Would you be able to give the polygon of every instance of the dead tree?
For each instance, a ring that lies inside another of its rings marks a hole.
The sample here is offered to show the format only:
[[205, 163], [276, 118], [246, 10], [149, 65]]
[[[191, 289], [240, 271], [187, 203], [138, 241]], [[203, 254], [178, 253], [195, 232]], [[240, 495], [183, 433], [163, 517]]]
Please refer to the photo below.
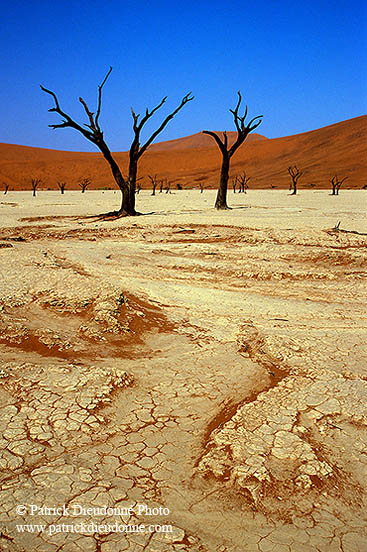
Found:
[[167, 179], [166, 177], [165, 181], [166, 179], [166, 183], [165, 188], [166, 194], [171, 193], [170, 188], [171, 188], [171, 184]]
[[91, 178], [87, 177], [85, 178], [81, 178], [78, 183], [81, 188], [81, 192], [84, 193], [91, 183]]
[[236, 193], [236, 190], [238, 178], [237, 176], [234, 176], [232, 179], [233, 192]]
[[[168, 97], [164, 97], [160, 103], [150, 111], [147, 108], [145, 114], [139, 122], [140, 115], [135, 113], [133, 109], [131, 109], [133, 121], [134, 138], [129, 151], [129, 163], [128, 182], [130, 190], [135, 190], [139, 159], [154, 140], [163, 130], [171, 119], [190, 101], [194, 99], [189, 92], [186, 96], [185, 95], [178, 107], [167, 116], [156, 131], [155, 130], [142, 146], [140, 146], [140, 135], [143, 128], [149, 119], [153, 116], [155, 112], [161, 108]], [[135, 213], [135, 204], [132, 207]]]
[[200, 189], [200, 193], [204, 193], [203, 192], [204, 187], [203, 189], [203, 183], [201, 182], [199, 183]]
[[203, 131], [203, 133], [210, 135], [216, 142], [222, 154], [222, 162], [219, 186], [215, 204], [215, 208], [219, 210], [228, 209], [227, 202], [227, 191], [229, 175], [230, 161], [233, 155], [242, 144], [250, 133], [258, 127], [262, 121], [262, 115], [254, 117], [248, 124], [245, 124], [248, 109], [246, 105], [245, 111], [243, 116], [239, 116], [239, 110], [242, 100], [241, 94], [239, 90], [238, 95], [238, 101], [235, 109], [229, 111], [233, 114], [234, 122], [237, 132], [237, 137], [234, 143], [229, 148], [227, 132], [223, 132], [223, 140], [216, 132], [210, 131]]
[[36, 197], [36, 190], [39, 185], [41, 181], [41, 179], [37, 178], [32, 178], [31, 180], [31, 184], [33, 192], [33, 197]]
[[296, 195], [297, 191], [297, 185], [299, 178], [303, 175], [303, 171], [301, 171], [296, 167], [298, 166], [291, 167], [293, 166], [289, 166], [288, 169], [288, 173], [290, 174], [292, 181], [291, 180], [289, 191], [293, 190], [291, 194], [289, 195]]
[[64, 192], [66, 188], [66, 183], [62, 181], [58, 181], [60, 182], [57, 182], [59, 188], [61, 192], [61, 194], [64, 194]]
[[248, 183], [251, 178], [252, 177], [247, 176], [245, 172], [238, 176], [239, 184], [239, 194], [240, 192], [245, 193], [247, 193], [248, 185]]
[[152, 184], [152, 193], [151, 195], [155, 196], [155, 194], [156, 188], [158, 184], [157, 175], [151, 176], [152, 175], [148, 175], [148, 177], [150, 180]]
[[330, 180], [330, 182], [332, 186], [332, 194], [330, 195], [339, 195], [339, 190], [342, 184], [347, 178], [348, 177], [344, 177], [341, 181], [336, 175]]
[[89, 124], [80, 125], [61, 109], [58, 99], [55, 93], [41, 86], [41, 89], [53, 97], [56, 106], [48, 110], [57, 113], [64, 119], [60, 124], [48, 125], [52, 128], [63, 128], [70, 127], [79, 131], [85, 138], [93, 143], [101, 152], [109, 165], [115, 181], [121, 192], [122, 196], [121, 205], [119, 210], [107, 214], [107, 216], [133, 216], [137, 214], [135, 207], [135, 194], [137, 177], [138, 163], [140, 158], [154, 140], [163, 130], [171, 119], [183, 108], [185, 104], [192, 100], [191, 93], [187, 94], [181, 101], [178, 107], [169, 114], [163, 121], [156, 131], [155, 130], [142, 146], [140, 143], [140, 135], [144, 126], [157, 110], [161, 108], [166, 101], [166, 97], [155, 107], [150, 112], [147, 107], [144, 115], [139, 122], [140, 115], [135, 114], [132, 109], [134, 138], [129, 151], [129, 160], [128, 179], [124, 178], [118, 165], [111, 153], [104, 139], [99, 123], [102, 101], [102, 90], [112, 70], [111, 66], [102, 83], [98, 88], [98, 100], [96, 113], [90, 111], [85, 101], [80, 96], [79, 100], [82, 105], [89, 120]]
[[9, 184], [8, 184], [5, 182], [3, 182], [4, 186], [4, 195], [6, 195], [9, 189]]
[[160, 181], [159, 189], [159, 193], [162, 193], [163, 191], [164, 180], [162, 178]]

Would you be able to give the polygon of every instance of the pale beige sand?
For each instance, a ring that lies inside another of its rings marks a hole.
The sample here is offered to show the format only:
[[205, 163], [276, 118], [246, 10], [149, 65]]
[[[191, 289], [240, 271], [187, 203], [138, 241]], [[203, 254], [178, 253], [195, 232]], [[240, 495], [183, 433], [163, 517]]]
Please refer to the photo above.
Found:
[[[341, 191], [337, 198], [324, 191], [303, 191], [293, 198], [284, 191], [249, 191], [248, 195], [228, 193], [232, 211], [213, 211], [215, 192], [194, 190], [154, 196], [143, 190], [137, 198], [137, 209], [151, 215], [105, 222], [83, 217], [119, 207], [118, 192], [42, 192], [34, 199], [29, 192], [11, 192], [0, 198], [0, 262], [2, 283], [0, 293], [2, 437], [0, 441], [1, 488], [0, 493], [1, 550], [53, 552], [167, 551], [220, 552], [361, 552], [366, 546], [367, 417], [366, 320], [366, 193], [362, 191]], [[173, 525], [170, 533], [117, 534], [107, 530], [94, 534], [52, 532], [54, 524], [109, 523]], [[133, 514], [122, 517], [81, 513], [75, 516], [16, 513], [16, 505], [134, 506]], [[149, 516], [137, 512], [137, 503], [170, 509], [161, 515]], [[16, 524], [45, 523], [42, 533], [17, 532]], [[339, 221], [342, 232], [331, 230]]]

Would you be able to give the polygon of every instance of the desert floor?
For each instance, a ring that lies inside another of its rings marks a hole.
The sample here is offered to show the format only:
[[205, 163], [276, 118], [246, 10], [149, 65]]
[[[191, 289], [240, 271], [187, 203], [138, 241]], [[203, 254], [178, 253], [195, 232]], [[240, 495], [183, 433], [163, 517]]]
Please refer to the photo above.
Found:
[[137, 210], [150, 215], [109, 221], [86, 217], [119, 207], [119, 192], [41, 192], [34, 199], [30, 192], [11, 192], [0, 197], [0, 267], [1, 431], [0, 550], [12, 552], [172, 552], [361, 552], [367, 549], [367, 459], [366, 262], [367, 226], [365, 216], [367, 192], [342, 190], [337, 198], [324, 191], [301, 191], [296, 197], [275, 189], [228, 195], [232, 210], [217, 213], [213, 208], [215, 191], [191, 190], [153, 196], [146, 190], [137, 195]]

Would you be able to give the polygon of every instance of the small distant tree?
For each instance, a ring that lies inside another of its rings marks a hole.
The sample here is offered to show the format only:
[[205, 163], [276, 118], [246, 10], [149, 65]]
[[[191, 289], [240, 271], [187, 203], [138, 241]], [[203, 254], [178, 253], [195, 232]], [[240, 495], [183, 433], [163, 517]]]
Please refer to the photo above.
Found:
[[199, 184], [200, 189], [200, 193], [203, 193], [204, 187], [203, 189], [203, 184], [201, 181]]
[[162, 179], [160, 180], [159, 189], [159, 193], [162, 193], [163, 191], [164, 180]]
[[155, 192], [158, 184], [157, 175], [151, 176], [153, 175], [148, 175], [149, 180], [150, 179], [152, 186], [152, 195], [155, 196]]
[[332, 186], [332, 194], [330, 195], [339, 195], [339, 190], [344, 181], [349, 177], [345, 177], [341, 180], [335, 175], [330, 181], [330, 182]]
[[303, 171], [299, 170], [296, 165], [294, 167], [290, 166], [288, 168], [288, 172], [291, 177], [291, 181], [289, 191], [293, 190], [291, 194], [292, 195], [296, 195], [297, 191], [297, 185], [299, 178], [303, 175]]
[[176, 183], [176, 186], [177, 190], [183, 190], [183, 188], [182, 184], [178, 183]]
[[34, 198], [36, 196], [36, 192], [37, 188], [41, 182], [41, 179], [39, 178], [32, 178], [31, 181], [31, 183], [33, 194], [32, 194]]
[[64, 192], [66, 188], [66, 183], [62, 181], [58, 181], [57, 183], [59, 188], [61, 192], [61, 194], [64, 194]]
[[238, 176], [237, 175], [233, 177], [232, 180], [233, 192], [236, 193], [236, 189], [238, 180]]
[[87, 177], [85, 178], [81, 178], [78, 183], [81, 188], [81, 191], [83, 194], [90, 185], [92, 181], [91, 182], [91, 178]]
[[245, 172], [238, 176], [239, 184], [239, 194], [240, 192], [245, 193], [247, 193], [248, 185], [248, 183], [251, 178], [252, 177], [247, 176]]
[[4, 195], [6, 195], [9, 189], [9, 184], [5, 182], [3, 182], [4, 186]]
[[166, 179], [165, 189], [166, 193], [167, 194], [172, 192], [170, 192], [171, 184], [167, 179]]
[[240, 91], [238, 91], [238, 101], [235, 109], [230, 111], [233, 115], [234, 122], [237, 132], [237, 136], [235, 141], [229, 148], [227, 132], [223, 132], [223, 140], [216, 132], [210, 131], [203, 131], [203, 133], [210, 135], [216, 142], [222, 154], [222, 162], [219, 186], [215, 206], [216, 209], [221, 210], [228, 209], [227, 200], [227, 193], [230, 165], [230, 161], [233, 155], [246, 139], [249, 133], [255, 130], [262, 122], [262, 115], [254, 117], [248, 124], [245, 124], [248, 109], [246, 105], [245, 111], [243, 116], [239, 116], [239, 110], [242, 100]]

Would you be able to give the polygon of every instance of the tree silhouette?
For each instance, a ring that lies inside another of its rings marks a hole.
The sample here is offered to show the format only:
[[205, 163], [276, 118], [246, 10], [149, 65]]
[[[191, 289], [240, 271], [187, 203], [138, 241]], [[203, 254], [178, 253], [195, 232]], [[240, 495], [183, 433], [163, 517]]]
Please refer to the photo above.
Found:
[[87, 177], [83, 178], [81, 178], [78, 183], [81, 188], [81, 191], [83, 194], [90, 185], [92, 181], [91, 182], [91, 178]]
[[251, 178], [252, 177], [247, 176], [245, 172], [238, 176], [239, 186], [239, 193], [247, 193], [248, 185], [248, 183]]
[[64, 194], [64, 192], [66, 188], [66, 183], [62, 181], [58, 181], [57, 183], [59, 188], [61, 192], [61, 194]]
[[215, 209], [228, 209], [227, 202], [227, 192], [229, 175], [230, 161], [233, 155], [242, 144], [250, 133], [258, 127], [262, 121], [262, 115], [254, 117], [248, 124], [245, 124], [245, 120], [247, 116], [248, 109], [246, 105], [245, 111], [243, 116], [239, 116], [239, 109], [242, 101], [242, 97], [240, 91], [238, 91], [238, 101], [235, 109], [230, 111], [233, 115], [234, 122], [237, 132], [237, 136], [235, 141], [230, 147], [228, 144], [228, 137], [226, 132], [223, 132], [223, 140], [216, 132], [204, 130], [203, 133], [210, 135], [216, 142], [222, 154], [222, 162], [219, 186], [215, 204]]
[[236, 189], [238, 181], [238, 177], [236, 174], [232, 179], [233, 192], [236, 193]]
[[332, 194], [330, 195], [339, 195], [339, 190], [342, 184], [348, 177], [344, 177], [341, 181], [336, 175], [330, 180], [330, 182], [332, 186]]
[[155, 194], [156, 188], [158, 184], [157, 175], [151, 176], [153, 175], [148, 175], [148, 177], [150, 180], [152, 184], [152, 193], [151, 195], [155, 196]]
[[293, 191], [291, 195], [296, 195], [297, 191], [297, 185], [299, 178], [303, 175], [303, 171], [299, 170], [296, 165], [294, 167], [290, 166], [288, 168], [288, 173], [290, 174], [292, 181], [290, 184], [290, 188], [288, 189], [292, 190], [293, 188]]
[[98, 96], [97, 109], [95, 114], [89, 108], [84, 100], [80, 96], [79, 100], [83, 107], [89, 121], [89, 124], [80, 125], [61, 109], [58, 99], [55, 93], [41, 85], [42, 90], [53, 97], [55, 104], [53, 108], [49, 109], [50, 112], [55, 112], [63, 118], [62, 123], [58, 124], [48, 125], [52, 128], [73, 128], [78, 131], [88, 140], [97, 146], [110, 166], [114, 179], [120, 190], [122, 195], [121, 206], [119, 210], [107, 214], [106, 216], [132, 216], [137, 214], [135, 207], [135, 198], [138, 164], [140, 158], [157, 136], [161, 133], [168, 123], [189, 101], [194, 100], [190, 93], [185, 95], [178, 107], [169, 114], [163, 121], [156, 131], [155, 130], [142, 146], [140, 143], [140, 137], [142, 129], [155, 112], [161, 108], [168, 97], [163, 98], [160, 103], [151, 110], [147, 108], [144, 116], [140, 120], [140, 115], [135, 113], [132, 108], [134, 138], [129, 153], [129, 161], [128, 178], [124, 178], [116, 161], [113, 157], [104, 139], [103, 132], [99, 124], [102, 104], [102, 90], [112, 70], [111, 66], [101, 84], [98, 88]]
[[31, 181], [31, 183], [33, 194], [32, 194], [34, 198], [36, 195], [36, 190], [40, 183], [41, 183], [41, 179], [39, 178], [32, 178]]

